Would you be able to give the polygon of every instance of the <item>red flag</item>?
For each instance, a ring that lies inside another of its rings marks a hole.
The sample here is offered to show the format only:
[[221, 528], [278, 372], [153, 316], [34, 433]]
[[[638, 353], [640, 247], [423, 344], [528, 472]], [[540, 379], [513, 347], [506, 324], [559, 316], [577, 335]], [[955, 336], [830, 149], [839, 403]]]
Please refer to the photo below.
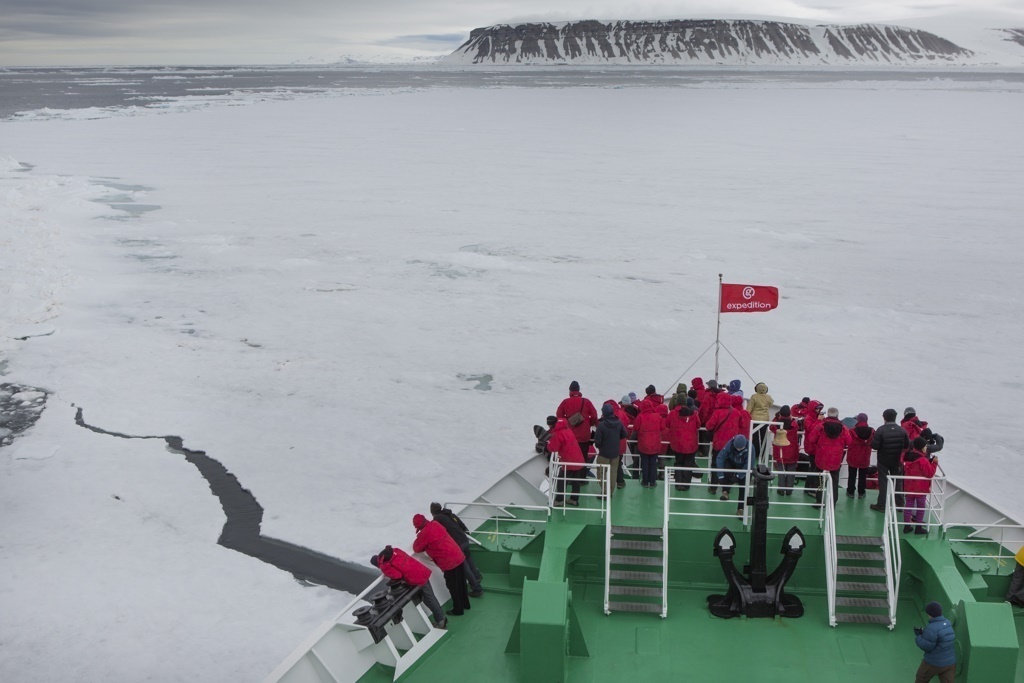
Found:
[[721, 288], [721, 305], [720, 312], [762, 312], [774, 309], [778, 306], [778, 289], [775, 287], [755, 285], [733, 284], [722, 283]]

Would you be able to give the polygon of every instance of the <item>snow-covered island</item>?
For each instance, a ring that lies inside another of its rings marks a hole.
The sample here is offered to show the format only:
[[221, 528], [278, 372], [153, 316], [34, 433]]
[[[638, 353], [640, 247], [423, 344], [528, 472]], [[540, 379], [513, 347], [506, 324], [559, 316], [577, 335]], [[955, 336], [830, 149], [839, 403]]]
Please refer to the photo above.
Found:
[[[881, 24], [835, 25], [810, 25], [781, 21], [757, 20], [689, 19], [666, 21], [603, 21], [587, 20], [558, 23], [505, 24], [473, 29], [468, 40], [440, 64], [577, 64], [690, 65], [874, 66], [936, 64], [963, 65], [989, 63], [993, 60], [986, 49], [977, 50], [926, 30]], [[1020, 47], [1019, 57], [1024, 58], [1024, 29], [991, 29], [984, 42], [1001, 41]]]

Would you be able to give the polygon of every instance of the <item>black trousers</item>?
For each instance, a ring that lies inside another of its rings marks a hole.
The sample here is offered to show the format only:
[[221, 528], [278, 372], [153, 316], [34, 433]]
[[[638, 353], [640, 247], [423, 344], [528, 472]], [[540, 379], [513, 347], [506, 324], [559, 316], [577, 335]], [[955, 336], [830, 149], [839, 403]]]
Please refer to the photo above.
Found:
[[[696, 467], [696, 453], [686, 454], [678, 453], [670, 448], [669, 454], [675, 455], [675, 467], [692, 468]], [[676, 484], [684, 485], [688, 485], [692, 482], [693, 472], [689, 468], [682, 470], [677, 470], [675, 474]]]
[[[839, 480], [840, 470], [838, 469], [833, 471], [829, 471], [831, 476], [831, 487], [834, 507], [837, 503], [837, 499], [839, 487]], [[818, 486], [819, 487], [816, 494], [816, 503], [821, 504], [823, 499], [823, 492], [821, 488], [820, 476], [815, 479], [819, 479]], [[817, 471], [821, 472], [824, 470], [819, 470], [815, 467]]]
[[851, 494], [856, 493], [863, 495], [866, 493], [866, 484], [868, 472], [868, 468], [860, 468], [848, 467], [848, 479], [847, 492]]
[[[878, 464], [878, 499], [875, 505], [884, 507], [886, 503], [887, 493], [890, 475], [899, 475], [903, 472], [900, 463], [891, 466], [880, 461]], [[896, 506], [900, 508], [905, 506], [905, 500], [903, 494], [902, 480], [896, 480], [896, 492], [895, 496]]]
[[453, 569], [443, 572], [446, 586], [451, 594], [453, 615], [461, 615], [466, 610], [471, 609], [470, 604], [470, 600], [467, 588], [467, 582], [463, 563]]

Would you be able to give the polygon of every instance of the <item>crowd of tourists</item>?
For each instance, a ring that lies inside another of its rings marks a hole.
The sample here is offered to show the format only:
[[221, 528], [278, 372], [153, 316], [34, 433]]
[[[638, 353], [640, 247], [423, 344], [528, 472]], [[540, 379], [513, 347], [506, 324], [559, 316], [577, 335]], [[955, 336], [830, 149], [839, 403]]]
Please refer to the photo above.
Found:
[[[869, 487], [878, 489], [878, 499], [870, 508], [883, 512], [891, 475], [914, 477], [897, 482], [897, 507], [904, 508], [905, 533], [928, 533], [924, 521], [927, 497], [938, 465], [936, 453], [943, 448], [943, 437], [929, 428], [912, 407], [905, 408], [901, 422], [894, 408], [882, 412], [883, 425], [873, 428], [865, 412], [843, 422], [837, 410], [809, 397], [777, 409], [765, 383], [756, 383], [753, 394], [745, 399], [741, 381], [736, 379], [724, 385], [694, 377], [689, 386], [682, 382], [667, 400], [650, 384], [641, 398], [633, 393], [603, 402], [600, 413], [573, 380], [567, 396], [548, 419], [548, 429], [538, 435], [538, 451], [557, 454], [565, 475], [557, 479], [556, 505], [578, 506], [580, 489], [589, 475], [588, 465], [595, 462], [607, 466], [608, 480], [601, 480], [601, 495], [611, 496], [630, 478], [639, 479], [641, 487], [653, 489], [664, 476], [664, 462], [674, 458], [676, 490], [686, 492], [696, 482], [704, 484], [695, 459], [701, 455], [709, 458], [710, 477], [705, 487], [722, 501], [729, 501], [732, 486], [745, 481], [745, 473], [756, 467], [759, 457], [770, 449], [778, 479], [778, 496], [792, 496], [797, 489], [797, 472], [803, 473], [805, 494], [815, 498], [814, 506], [823, 504], [822, 472], [830, 472], [833, 502], [839, 494], [840, 473], [844, 460], [848, 467], [846, 496], [865, 499]], [[571, 491], [565, 499], [566, 483]]]

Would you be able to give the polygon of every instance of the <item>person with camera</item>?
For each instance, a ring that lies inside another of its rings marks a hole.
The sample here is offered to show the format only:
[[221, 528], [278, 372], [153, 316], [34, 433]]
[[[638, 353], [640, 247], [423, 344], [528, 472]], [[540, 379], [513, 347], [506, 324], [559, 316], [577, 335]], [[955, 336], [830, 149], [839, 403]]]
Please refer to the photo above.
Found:
[[923, 628], [915, 627], [916, 644], [925, 654], [916, 674], [915, 683], [927, 683], [938, 676], [940, 683], [954, 683], [956, 666], [955, 643], [955, 634], [951, 622], [943, 616], [942, 606], [936, 602], [931, 602], [924, 608], [930, 622]]
[[569, 386], [569, 396], [561, 401], [555, 412], [556, 419], [565, 419], [576, 440], [583, 457], [589, 461], [588, 457], [591, 444], [591, 429], [597, 426], [598, 416], [595, 405], [581, 394], [579, 382], [573, 380]]
[[424, 605], [430, 610], [434, 619], [435, 628], [443, 629], [447, 628], [447, 620], [438, 600], [429, 582], [431, 571], [428, 567], [398, 548], [388, 545], [377, 555], [371, 557], [370, 563], [379, 569], [384, 575], [393, 580], [402, 580], [411, 585], [420, 587]]

